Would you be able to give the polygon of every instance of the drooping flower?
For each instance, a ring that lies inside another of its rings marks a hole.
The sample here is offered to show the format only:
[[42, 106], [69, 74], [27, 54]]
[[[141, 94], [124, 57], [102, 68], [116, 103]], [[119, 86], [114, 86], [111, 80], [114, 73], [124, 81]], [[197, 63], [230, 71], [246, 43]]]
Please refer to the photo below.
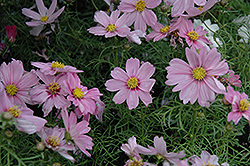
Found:
[[73, 104], [79, 108], [83, 116], [89, 113], [94, 115], [96, 108], [95, 100], [97, 100], [103, 95], [99, 92], [98, 88], [93, 88], [88, 90], [88, 88], [84, 86], [81, 85], [81, 83], [80, 79], [77, 75], [76, 73], [68, 73], [68, 79], [64, 81], [65, 88], [69, 95], [67, 97], [68, 100], [73, 102]]
[[111, 72], [111, 76], [115, 79], [110, 79], [105, 83], [106, 89], [113, 92], [114, 91], [120, 91], [113, 97], [113, 101], [117, 104], [121, 104], [126, 100], [129, 108], [130, 110], [137, 107], [139, 103], [139, 97], [147, 107], [151, 102], [152, 104], [152, 98], [150, 94], [149, 93], [151, 90], [155, 82], [155, 79], [150, 79], [150, 77], [154, 74], [155, 68], [155, 67], [148, 62], [143, 63], [141, 67], [139, 69], [139, 64], [140, 64], [139, 60], [136, 58], [131, 58], [127, 60], [126, 65], [126, 72], [122, 69], [118, 67], [117, 67], [112, 71]]
[[247, 95], [243, 92], [241, 95], [238, 91], [234, 91], [232, 87], [231, 86], [227, 86], [227, 93], [225, 93], [225, 98], [231, 105], [232, 103], [232, 111], [228, 114], [227, 119], [227, 120], [229, 123], [232, 119], [234, 122], [236, 126], [237, 124], [242, 117], [242, 116], [246, 118], [249, 122], [250, 124], [250, 104], [248, 100], [248, 95]]
[[41, 69], [39, 70], [44, 73], [46, 75], [55, 75], [57, 73], [68, 73], [68, 72], [72, 73], [76, 73], [83, 72], [82, 70], [78, 70], [74, 67], [66, 65], [65, 65], [62, 63], [57, 61], [53, 61], [51, 64], [51, 62], [47, 63], [39, 62], [31, 62], [31, 66], [32, 65], [36, 67]]
[[54, 106], [58, 109], [62, 108], [66, 108], [70, 106], [70, 102], [64, 97], [68, 94], [65, 89], [63, 81], [67, 79], [67, 75], [66, 75], [62, 73], [56, 76], [48, 75], [43, 74], [40, 70], [36, 72], [37, 76], [46, 84], [41, 84], [35, 87], [34, 87], [30, 90], [31, 100], [36, 103], [40, 104], [44, 103], [42, 109], [44, 113], [44, 116], [47, 116], [50, 112]]
[[7, 26], [6, 25], [6, 30], [7, 38], [9, 41], [13, 43], [15, 40], [17, 34], [16, 27], [17, 26], [13, 25], [11, 27], [11, 25]]
[[168, 35], [169, 35], [168, 31], [170, 28], [170, 26], [165, 25], [167, 26], [165, 26], [158, 22], [156, 22], [154, 26], [151, 26], [151, 28], [155, 31], [150, 32], [146, 37], [147, 42], [148, 41], [154, 39], [153, 41], [156, 42], [154, 41], [159, 41], [159, 40], [164, 38]]
[[219, 158], [215, 155], [211, 155], [206, 151], [202, 151], [201, 156], [200, 154], [201, 158], [197, 157], [199, 156], [194, 155], [190, 157], [189, 156], [189, 160], [192, 164], [192, 166], [211, 166], [209, 165], [214, 166], [220, 166], [218, 162]]
[[130, 28], [126, 25], [127, 21], [123, 14], [119, 19], [120, 11], [118, 10], [111, 12], [110, 18], [104, 11], [98, 11], [95, 13], [94, 20], [99, 23], [101, 24], [96, 26], [97, 27], [92, 27], [88, 29], [89, 33], [91, 33], [95, 35], [99, 35], [100, 36], [105, 35], [106, 38], [115, 36], [117, 35], [121, 37], [125, 37], [129, 34], [130, 30]]
[[33, 111], [27, 107], [23, 107], [23, 106], [20, 107], [12, 103], [11, 102], [6, 95], [3, 90], [1, 91], [0, 92], [0, 115], [1, 113], [10, 112], [12, 115], [13, 119], [15, 123], [14, 123], [17, 129], [20, 131], [30, 134], [32, 134], [36, 132], [41, 130], [41, 129], [47, 121], [44, 119], [39, 117], [33, 116]]
[[224, 60], [220, 62], [222, 56], [216, 50], [216, 48], [211, 49], [207, 54], [207, 50], [204, 46], [200, 51], [199, 55], [196, 50], [187, 48], [185, 49], [186, 53], [187, 61], [188, 59], [189, 64], [180, 59], [176, 58], [173, 59], [169, 62], [170, 66], [166, 67], [168, 73], [167, 78], [168, 79], [165, 83], [168, 85], [172, 85], [179, 84], [173, 88], [172, 92], [181, 91], [179, 96], [185, 105], [189, 100], [192, 105], [198, 98], [198, 103], [203, 107], [209, 107], [210, 103], [207, 101], [214, 102], [215, 98], [215, 93], [222, 94], [226, 93], [224, 85], [220, 81], [213, 77], [215, 75], [220, 76], [225, 74], [229, 71], [228, 65]]
[[67, 110], [62, 110], [61, 113], [66, 131], [66, 139], [72, 140], [83, 153], [90, 157], [91, 155], [87, 150], [87, 149], [92, 150], [92, 148], [94, 145], [92, 142], [92, 138], [86, 135], [84, 135], [90, 131], [90, 127], [88, 127], [88, 123], [89, 124], [87, 121], [83, 120], [81, 122], [77, 123], [77, 118], [75, 114], [76, 113], [71, 112], [69, 117], [68, 114]]
[[69, 150], [74, 150], [74, 146], [72, 144], [66, 143], [66, 140], [64, 139], [65, 133], [65, 129], [63, 128], [58, 128], [58, 126], [57, 126], [52, 129], [53, 128], [44, 127], [38, 132], [37, 133], [37, 134], [42, 140], [45, 144], [47, 148], [51, 149], [58, 152], [61, 155], [72, 162], [76, 161], [75, 160], [75, 159], [66, 152]]
[[148, 9], [152, 9], [158, 6], [161, 2], [161, 0], [121, 0], [120, 4], [118, 7], [119, 10], [125, 14], [126, 18], [128, 21], [128, 26], [132, 25], [133, 23], [134, 22], [135, 22], [134, 27], [135, 30], [139, 29], [143, 31], [144, 32], [146, 31], [147, 27], [146, 25], [152, 26], [156, 23], [157, 19], [155, 13], [151, 10]]
[[27, 72], [23, 69], [23, 65], [21, 61], [19, 60], [12, 59], [12, 61], [8, 65], [4, 62], [0, 67], [0, 74], [1, 78], [0, 80], [3, 84], [5, 89], [4, 93], [6, 93], [6, 95], [11, 101], [11, 103], [18, 104], [16, 105], [21, 104], [21, 105], [26, 106], [26, 104], [24, 103], [33, 104], [30, 98], [29, 92], [31, 88], [37, 84], [39, 80], [37, 76], [36, 75], [34, 70], [29, 71], [31, 72]]

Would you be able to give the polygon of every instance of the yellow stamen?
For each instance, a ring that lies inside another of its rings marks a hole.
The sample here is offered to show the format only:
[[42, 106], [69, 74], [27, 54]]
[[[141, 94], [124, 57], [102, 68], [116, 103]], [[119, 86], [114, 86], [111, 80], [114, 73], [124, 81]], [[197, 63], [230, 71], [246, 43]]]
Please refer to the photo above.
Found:
[[57, 93], [60, 88], [60, 85], [56, 82], [51, 82], [49, 85], [48, 89], [50, 90], [52, 94], [53, 94]]
[[250, 106], [248, 101], [245, 99], [241, 99], [239, 107], [240, 111], [244, 111], [248, 110]]
[[160, 32], [164, 33], [168, 33], [167, 32], [170, 28], [170, 26], [166, 26], [168, 25], [165, 26], [159, 30], [161, 31]]
[[16, 117], [14, 118], [19, 117], [20, 117], [21, 113], [20, 109], [16, 109], [19, 107], [16, 106], [14, 106], [8, 109], [8, 111], [12, 113], [13, 117]]
[[202, 67], [197, 67], [192, 71], [193, 77], [193, 78], [200, 81], [204, 79], [206, 75], [207, 74], [205, 69]]
[[134, 89], [137, 88], [138, 84], [138, 79], [135, 77], [131, 77], [127, 82], [127, 84], [130, 89]]
[[191, 31], [190, 30], [188, 34], [187, 34], [190, 39], [193, 40], [197, 40], [199, 36], [200, 35], [196, 34], [198, 33], [192, 30]]
[[142, 0], [140, 0], [136, 2], [135, 5], [135, 9], [139, 11], [140, 12], [142, 12], [144, 10], [145, 6], [145, 2]]
[[128, 166], [142, 166], [143, 164], [141, 159], [138, 160], [136, 159], [134, 157], [132, 162], [129, 162]]
[[66, 66], [64, 64], [57, 61], [55, 62], [54, 62], [51, 64], [52, 68], [64, 68]]
[[7, 86], [6, 85], [5, 89], [8, 94], [13, 96], [17, 93], [18, 89], [14, 84], [11, 84]]
[[200, 7], [197, 8], [202, 12], [203, 8], [201, 5]]
[[110, 24], [106, 27], [105, 28], [108, 32], [112, 32], [116, 30], [116, 26], [114, 24]]
[[203, 164], [202, 166], [214, 166], [216, 165], [212, 164], [208, 161], [208, 162]]
[[40, 20], [43, 22], [47, 21], [48, 20], [48, 16], [42, 16]]
[[50, 135], [46, 142], [52, 146], [53, 147], [55, 147], [59, 145], [60, 143], [60, 141], [58, 137], [53, 135]]
[[76, 88], [73, 90], [73, 94], [75, 98], [79, 98], [80, 99], [84, 97], [85, 96], [83, 90], [82, 92], [81, 88]]

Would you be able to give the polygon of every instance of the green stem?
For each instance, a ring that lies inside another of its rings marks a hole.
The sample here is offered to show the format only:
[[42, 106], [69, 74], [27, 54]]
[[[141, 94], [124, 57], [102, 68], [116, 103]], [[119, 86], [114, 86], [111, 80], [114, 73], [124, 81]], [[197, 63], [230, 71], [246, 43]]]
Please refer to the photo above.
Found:
[[92, 3], [96, 10], [96, 11], [100, 11], [99, 10], [95, 4], [93, 0], [91, 0]]

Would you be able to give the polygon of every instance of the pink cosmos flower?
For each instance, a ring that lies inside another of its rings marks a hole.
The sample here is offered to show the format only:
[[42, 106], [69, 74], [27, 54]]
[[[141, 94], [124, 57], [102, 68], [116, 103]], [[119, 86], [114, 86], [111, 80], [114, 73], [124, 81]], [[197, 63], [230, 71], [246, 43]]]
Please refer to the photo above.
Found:
[[127, 103], [130, 110], [137, 107], [139, 103], [139, 100], [138, 95], [143, 102], [147, 107], [151, 102], [152, 104], [152, 98], [150, 94], [149, 93], [151, 90], [156, 80], [154, 79], [150, 79], [150, 77], [154, 74], [155, 70], [155, 67], [148, 62], [143, 63], [141, 67], [139, 68], [140, 63], [138, 59], [136, 58], [131, 58], [127, 60], [126, 65], [126, 72], [122, 69], [118, 67], [117, 67], [112, 71], [111, 72], [111, 76], [115, 79], [110, 79], [105, 83], [106, 89], [113, 92], [114, 91], [120, 91], [113, 97], [113, 101], [117, 104], [117, 103], [120, 104], [127, 100]]
[[58, 128], [58, 126], [57, 126], [52, 129], [51, 128], [43, 127], [37, 134], [43, 141], [46, 146], [46, 147], [58, 152], [61, 155], [72, 162], [73, 162], [76, 160], [66, 152], [69, 150], [74, 150], [74, 146], [72, 144], [66, 143], [66, 141], [64, 138], [65, 133], [65, 129], [63, 128]]
[[125, 165], [123, 166], [135, 166], [133, 165], [138, 166], [136, 165], [141, 166], [157, 166], [157, 165], [145, 162], [143, 162], [143, 159], [139, 156], [134, 156], [134, 157], [128, 160], [127, 161]]
[[219, 2], [219, 0], [194, 0], [195, 4], [199, 6], [200, 7], [195, 7], [193, 3], [192, 6], [187, 9], [186, 12], [189, 14], [186, 16], [191, 17], [193, 17], [201, 14], [213, 7], [215, 3]]
[[40, 104], [44, 103], [42, 109], [44, 113], [44, 117], [48, 115], [54, 106], [58, 109], [62, 108], [66, 108], [70, 106], [70, 102], [64, 97], [68, 94], [65, 89], [63, 81], [67, 79], [67, 75], [62, 73], [56, 76], [48, 75], [43, 74], [40, 70], [36, 72], [37, 76], [46, 84], [41, 84], [37, 86], [32, 88], [30, 92], [31, 98], [31, 100], [35, 103]]
[[9, 41], [13, 43], [15, 40], [17, 34], [16, 27], [15, 25], [9, 26], [11, 25], [7, 26], [6, 25], [6, 30], [7, 38]]
[[174, 87], [172, 91], [175, 92], [181, 90], [179, 95], [184, 104], [190, 102], [192, 105], [198, 98], [198, 103], [203, 107], [209, 107], [210, 105], [208, 101], [214, 102], [215, 98], [215, 93], [223, 94], [226, 92], [224, 85], [220, 81], [213, 77], [213, 75], [223, 75], [227, 73], [229, 69], [227, 64], [224, 60], [220, 62], [222, 56], [216, 50], [216, 48], [211, 49], [207, 54], [207, 50], [204, 46], [200, 51], [200, 54], [197, 53], [196, 50], [187, 48], [185, 49], [186, 53], [187, 61], [188, 59], [189, 64], [180, 59], [176, 58], [173, 59], [169, 62], [170, 66], [166, 67], [168, 73], [167, 78], [168, 79], [165, 83], [168, 85], [172, 85], [179, 84]]
[[141, 31], [141, 30], [138, 29], [138, 30], [131, 31], [127, 36], [126, 39], [127, 37], [129, 43], [131, 41], [139, 45], [141, 44], [141, 42], [140, 38], [145, 38], [146, 33]]
[[6, 95], [3, 90], [1, 91], [0, 92], [0, 114], [4, 112], [11, 112], [13, 116], [14, 123], [17, 129], [20, 131], [30, 134], [32, 134], [38, 131], [40, 131], [47, 121], [46, 120], [39, 117], [33, 116], [33, 111], [27, 107], [19, 107], [11, 103], [11, 102]]
[[232, 111], [228, 114], [227, 119], [227, 120], [229, 123], [232, 119], [234, 122], [236, 126], [237, 124], [242, 117], [242, 116], [246, 118], [249, 122], [250, 124], [250, 104], [248, 100], [248, 95], [247, 95], [243, 92], [241, 95], [238, 91], [234, 91], [232, 87], [231, 86], [227, 86], [227, 93], [225, 93], [225, 98], [231, 105], [232, 103]]
[[203, 27], [201, 26], [199, 26], [194, 30], [193, 24], [191, 20], [184, 19], [186, 20], [186, 21], [183, 28], [179, 29], [179, 36], [185, 38], [187, 43], [189, 47], [191, 46], [197, 49], [199, 49], [205, 46], [206, 46], [209, 51], [210, 48], [206, 45], [208, 44], [212, 44], [207, 38], [202, 35], [204, 35], [209, 32], [207, 31], [203, 31]]
[[169, 33], [168, 32], [169, 28], [170, 30], [170, 26], [165, 25], [167, 26], [165, 26], [158, 22], [155, 22], [157, 23], [153, 26], [150, 27], [155, 31], [150, 32], [146, 37], [147, 42], [148, 41], [154, 39], [153, 42], [158, 41], [161, 39], [165, 38]]
[[37, 84], [39, 80], [35, 74], [35, 70], [31, 70], [31, 72], [28, 72], [24, 71], [22, 62], [19, 60], [12, 59], [12, 61], [8, 65], [4, 62], [0, 67], [0, 76], [1, 76], [0, 80], [3, 84], [5, 89], [4, 93], [6, 93], [6, 96], [10, 99], [11, 103], [18, 104], [16, 105], [22, 104], [20, 105], [26, 106], [26, 104], [24, 103], [33, 104], [30, 98], [29, 92], [31, 88]]
[[115, 36], [117, 35], [121, 37], [125, 37], [129, 34], [130, 30], [130, 28], [126, 25], [127, 21], [123, 14], [119, 19], [120, 11], [118, 10], [111, 12], [110, 18], [104, 11], [98, 11], [95, 13], [94, 20], [101, 24], [94, 27], [88, 29], [89, 33], [95, 34], [100, 36], [105, 35], [106, 38]]
[[190, 8], [191, 8], [194, 3], [194, 0], [174, 0], [176, 1], [171, 0], [167, 0], [168, 3], [171, 3], [169, 4], [174, 6], [171, 9], [171, 13], [172, 17], [177, 17], [183, 15], [184, 11], [185, 11]]
[[67, 97], [68, 100], [73, 102], [74, 105], [79, 107], [80, 110], [83, 116], [89, 113], [94, 115], [96, 107], [95, 100], [100, 99], [100, 95], [101, 96], [103, 95], [99, 92], [98, 88], [93, 88], [89, 90], [88, 89], [87, 87], [81, 85], [81, 82], [79, 78], [76, 73], [68, 73], [68, 77], [67, 82], [65, 79], [64, 83], [66, 90], [69, 94]]
[[184, 152], [184, 150], [178, 153], [169, 152], [169, 153], [167, 152], [166, 147], [166, 143], [163, 138], [164, 137], [160, 137], [160, 138], [157, 136], [154, 137], [154, 147], [148, 146], [148, 147], [150, 151], [151, 152], [143, 153], [141, 154], [150, 155], [158, 155], [167, 160], [171, 162], [173, 162], [180, 159], [181, 158], [185, 157], [187, 155]]
[[92, 148], [94, 145], [92, 142], [92, 138], [86, 135], [84, 135], [90, 131], [90, 127], [88, 127], [88, 122], [84, 120], [78, 123], [77, 122], [77, 118], [75, 114], [71, 110], [70, 116], [69, 118], [67, 110], [62, 110], [61, 113], [62, 118], [65, 126], [66, 132], [66, 139], [73, 140], [74, 143], [78, 146], [80, 150], [88, 156], [90, 157], [92, 155], [85, 149], [89, 149], [92, 150]]
[[57, 0], [53, 0], [51, 5], [49, 9], [47, 9], [44, 5], [43, 1], [41, 0], [36, 0], [36, 3], [39, 13], [35, 12], [30, 9], [24, 8], [22, 9], [22, 13], [28, 17], [32, 18], [33, 20], [31, 22], [27, 22], [25, 23], [29, 26], [36, 27], [40, 25], [44, 25], [46, 24], [53, 23], [58, 16], [63, 12], [64, 8], [65, 7], [63, 7], [55, 13], [54, 12], [56, 8], [57, 4]]
[[55, 75], [57, 73], [69, 73], [67, 72], [76, 73], [83, 72], [82, 70], [78, 70], [74, 67], [66, 65], [64, 65], [64, 64], [57, 61], [53, 61], [52, 63], [48, 62], [50, 63], [36, 62], [31, 62], [31, 66], [32, 65], [36, 67], [41, 69], [39, 70], [44, 73], [46, 75]]
[[120, 11], [125, 13], [126, 18], [128, 21], [128, 26], [132, 25], [133, 22], [135, 22], [134, 26], [135, 30], [139, 29], [143, 31], [144, 32], [146, 31], [147, 27], [146, 25], [152, 26], [156, 23], [157, 19], [156, 15], [155, 14], [152, 10], [148, 10], [157, 7], [161, 2], [161, 0], [121, 0], [120, 4], [118, 7], [118, 8]]
[[241, 87], [241, 81], [238, 79], [240, 78], [239, 75], [234, 75], [234, 71], [233, 70], [229, 70], [228, 72], [229, 74], [230, 72], [229, 77], [225, 78], [225, 79], [229, 84], [237, 87]]
[[197, 157], [199, 156], [194, 155], [190, 157], [189, 156], [189, 160], [192, 164], [192, 166], [196, 166], [209, 165], [220, 166], [218, 162], [218, 157], [215, 155], [211, 155], [206, 151], [202, 151], [201, 156], [200, 154], [201, 158]]

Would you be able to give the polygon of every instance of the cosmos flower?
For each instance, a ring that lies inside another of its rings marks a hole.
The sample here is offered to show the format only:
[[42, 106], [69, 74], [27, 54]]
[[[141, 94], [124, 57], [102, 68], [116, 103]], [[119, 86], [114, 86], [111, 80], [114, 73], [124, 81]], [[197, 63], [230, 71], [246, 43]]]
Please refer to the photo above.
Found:
[[146, 34], [146, 40], [148, 41], [154, 39], [153, 42], [158, 41], [161, 39], [165, 38], [168, 34], [169, 35], [168, 31], [170, 28], [170, 26], [165, 25], [167, 26], [165, 26], [158, 22], [156, 22], [154, 26], [151, 26], [151, 28], [155, 31], [150, 32], [147, 36]]
[[139, 45], [142, 43], [140, 39], [141, 38], [145, 38], [146, 33], [141, 31], [141, 30], [138, 29], [138, 30], [131, 31], [127, 36], [126, 38], [128, 39], [128, 42], [132, 42], [131, 41]]
[[172, 92], [181, 91], [179, 96], [185, 105], [189, 100], [192, 105], [198, 98], [198, 103], [203, 107], [209, 107], [210, 103], [207, 101], [214, 102], [215, 98], [215, 93], [222, 94], [226, 92], [223, 84], [218, 80], [213, 75], [220, 76], [225, 74], [229, 71], [228, 65], [224, 60], [220, 62], [222, 56], [216, 50], [216, 48], [211, 49], [207, 54], [207, 50], [204, 46], [200, 51], [199, 55], [196, 50], [187, 48], [185, 49], [186, 53], [187, 61], [188, 59], [189, 64], [180, 59], [176, 58], [173, 59], [169, 62], [170, 66], [166, 67], [168, 73], [167, 78], [168, 79], [165, 83], [168, 85], [172, 85], [179, 84], [173, 88]]
[[111, 76], [115, 79], [110, 79], [105, 83], [106, 89], [113, 92], [114, 91], [120, 91], [113, 97], [113, 101], [117, 104], [121, 104], [126, 100], [129, 108], [130, 110], [137, 107], [139, 103], [139, 97], [147, 107], [151, 102], [152, 104], [152, 98], [150, 94], [149, 93], [151, 90], [155, 82], [155, 80], [149, 78], [154, 74], [155, 68], [148, 62], [143, 63], [141, 67], [139, 68], [140, 63], [138, 59], [136, 58], [131, 58], [127, 60], [126, 65], [126, 72], [122, 69], [118, 67], [117, 67], [112, 71], [111, 72]]

